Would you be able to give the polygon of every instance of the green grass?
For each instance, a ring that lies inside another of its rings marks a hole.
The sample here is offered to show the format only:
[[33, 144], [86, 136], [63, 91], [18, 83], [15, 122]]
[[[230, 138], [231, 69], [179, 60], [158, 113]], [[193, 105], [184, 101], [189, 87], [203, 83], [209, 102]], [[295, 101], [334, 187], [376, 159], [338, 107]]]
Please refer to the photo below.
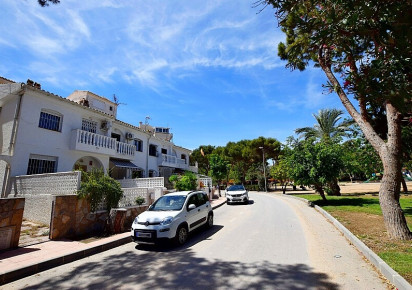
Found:
[[[382, 215], [382, 213], [379, 202], [379, 198], [374, 196], [366, 196], [362, 197], [358, 195], [354, 196], [344, 195], [346, 196], [327, 196], [327, 201], [323, 201], [319, 195], [315, 194], [308, 194], [304, 195], [295, 195], [308, 200], [321, 207], [327, 211], [340, 210], [356, 212], [362, 212], [371, 214]], [[406, 217], [412, 217], [412, 196], [405, 196], [401, 196], [400, 203]]]
[[380, 257], [391, 267], [402, 276], [406, 278], [406, 277], [411, 275], [412, 259], [412, 251], [408, 254], [390, 251], [391, 252], [383, 252], [377, 253], [379, 257]]

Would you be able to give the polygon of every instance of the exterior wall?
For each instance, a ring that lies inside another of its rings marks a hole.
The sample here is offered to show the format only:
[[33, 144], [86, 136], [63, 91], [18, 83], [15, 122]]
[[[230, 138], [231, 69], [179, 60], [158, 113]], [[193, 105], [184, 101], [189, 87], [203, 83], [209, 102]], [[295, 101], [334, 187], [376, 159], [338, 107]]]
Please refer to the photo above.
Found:
[[[117, 158], [132, 162], [142, 169], [146, 178], [150, 170], [155, 171], [155, 176], [159, 175], [159, 165], [162, 165], [161, 147], [167, 149], [168, 154], [181, 158], [182, 151], [189, 158], [190, 151], [175, 145], [171, 142], [152, 135], [152, 132], [145, 132], [137, 127], [117, 120], [107, 114], [96, 111], [55, 95], [27, 86], [23, 86], [24, 92], [22, 99], [20, 115], [17, 131], [16, 144], [13, 156], [7, 157], [11, 168], [10, 176], [18, 176], [27, 174], [28, 161], [31, 154], [57, 157], [57, 172], [70, 171], [74, 169], [74, 165], [82, 160], [94, 160], [108, 172], [110, 158]], [[97, 122], [97, 134], [110, 137], [112, 132], [121, 135], [120, 142], [133, 144], [133, 139], [129, 140], [125, 138], [126, 133], [132, 133], [135, 139], [143, 140], [142, 152], [136, 151], [130, 155], [100, 153], [97, 147], [89, 146], [91, 150], [81, 149], [73, 149], [73, 133], [82, 128], [82, 118]], [[0, 132], [2, 152], [7, 152], [10, 142], [15, 110], [18, 99], [17, 95], [6, 95], [11, 89], [10, 85], [0, 85], [4, 89], [3, 96], [0, 89], [0, 102], [2, 109], [0, 116]], [[60, 132], [50, 130], [38, 127], [41, 109], [61, 115], [62, 125]], [[149, 144], [157, 145], [158, 157], [149, 156], [148, 151]], [[107, 121], [109, 125], [108, 130], [103, 130], [99, 127], [103, 121]], [[89, 162], [85, 162], [82, 167], [90, 168]], [[20, 88], [22, 84], [14, 84], [15, 89]], [[100, 98], [99, 96], [86, 92], [93, 97]], [[3, 87], [8, 86], [8, 91]], [[172, 168], [174, 165], [166, 165]]]
[[42, 194], [38, 195], [24, 195], [26, 201], [25, 204], [25, 208], [23, 216], [26, 220], [28, 220], [39, 223], [49, 226], [50, 225], [51, 213], [52, 209], [53, 195], [47, 194]]
[[[23, 99], [21, 110], [21, 119], [19, 125], [16, 142], [17, 146], [13, 157], [11, 167], [11, 176], [26, 175], [28, 162], [30, 154], [35, 154], [58, 157], [57, 168], [58, 172], [72, 170], [76, 161], [86, 155], [91, 155], [87, 152], [78, 151], [70, 149], [71, 133], [72, 130], [81, 128], [82, 118], [92, 118], [99, 122], [104, 119], [97, 113], [76, 108], [74, 104], [63, 101], [56, 97], [52, 97], [39, 92], [28, 90]], [[38, 126], [40, 115], [42, 109], [53, 111], [62, 115], [62, 127], [60, 132], [44, 129]], [[97, 154], [91, 154], [100, 161], [107, 170], [109, 157]], [[49, 144], [53, 144], [53, 146], [46, 146]]]
[[8, 153], [9, 151], [10, 144], [12, 135], [12, 131], [14, 120], [14, 116], [16, 109], [16, 107], [18, 102], [18, 98], [17, 97], [12, 99], [8, 102], [1, 105], [0, 118], [0, 146], [2, 154]]
[[25, 198], [1, 198], [0, 201], [0, 250], [18, 247], [19, 240], [22, 222], [25, 203]]
[[50, 239], [71, 238], [79, 237], [87, 235], [87, 234], [96, 233], [103, 231], [107, 214], [106, 212], [90, 213], [90, 206], [85, 199], [78, 199], [76, 195], [68, 195], [64, 196], [54, 196], [54, 206], [50, 229]]

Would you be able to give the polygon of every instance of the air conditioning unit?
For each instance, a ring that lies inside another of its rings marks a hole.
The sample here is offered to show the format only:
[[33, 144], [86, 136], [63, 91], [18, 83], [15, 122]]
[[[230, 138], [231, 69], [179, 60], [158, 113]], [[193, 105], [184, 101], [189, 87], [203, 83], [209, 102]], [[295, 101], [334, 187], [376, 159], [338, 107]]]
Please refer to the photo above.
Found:
[[128, 139], [129, 140], [134, 138], [134, 137], [133, 133], [127, 132], [125, 135], [126, 139]]

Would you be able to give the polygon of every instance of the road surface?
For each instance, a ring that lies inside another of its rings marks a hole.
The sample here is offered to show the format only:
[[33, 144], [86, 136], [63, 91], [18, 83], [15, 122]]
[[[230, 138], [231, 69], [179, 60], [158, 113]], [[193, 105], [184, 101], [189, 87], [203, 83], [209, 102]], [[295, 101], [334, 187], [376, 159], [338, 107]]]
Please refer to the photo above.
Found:
[[98, 289], [389, 289], [378, 274], [333, 226], [312, 208], [308, 207], [305, 203], [279, 195], [259, 193], [250, 193], [250, 205], [225, 205], [215, 210], [215, 224], [213, 228], [205, 231], [198, 231], [191, 236], [187, 244], [182, 247], [142, 247], [132, 243], [25, 278], [3, 286], [6, 289], [75, 289], [79, 288]]

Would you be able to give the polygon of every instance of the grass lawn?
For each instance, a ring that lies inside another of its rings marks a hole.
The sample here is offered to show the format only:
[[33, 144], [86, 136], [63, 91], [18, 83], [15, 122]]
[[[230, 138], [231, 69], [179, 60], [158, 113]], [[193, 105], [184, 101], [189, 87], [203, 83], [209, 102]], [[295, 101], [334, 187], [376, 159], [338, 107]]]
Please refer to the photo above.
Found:
[[[355, 235], [361, 240], [390, 266], [412, 284], [412, 241], [397, 241], [389, 239], [384, 225], [382, 213], [380, 208], [378, 196], [374, 194], [357, 195], [343, 195], [339, 197], [327, 196], [327, 200], [325, 203], [318, 194], [307, 194], [305, 195], [295, 195], [311, 201], [328, 212], [338, 220]], [[412, 230], [412, 195], [401, 195], [400, 203], [406, 217], [409, 228]]]

